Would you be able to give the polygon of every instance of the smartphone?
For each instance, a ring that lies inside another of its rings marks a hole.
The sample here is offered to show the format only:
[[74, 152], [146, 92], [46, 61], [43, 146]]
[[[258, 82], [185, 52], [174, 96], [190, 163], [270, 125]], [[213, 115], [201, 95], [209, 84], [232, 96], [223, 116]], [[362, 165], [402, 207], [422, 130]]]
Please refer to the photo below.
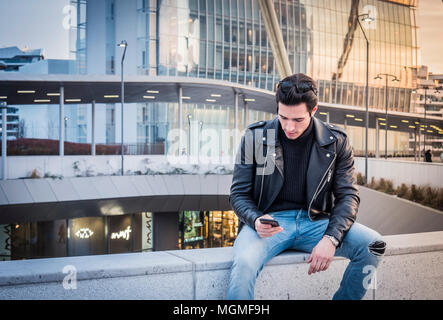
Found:
[[279, 225], [278, 221], [272, 219], [260, 218], [260, 222], [264, 224], [268, 224], [272, 226], [273, 227], [279, 227]]

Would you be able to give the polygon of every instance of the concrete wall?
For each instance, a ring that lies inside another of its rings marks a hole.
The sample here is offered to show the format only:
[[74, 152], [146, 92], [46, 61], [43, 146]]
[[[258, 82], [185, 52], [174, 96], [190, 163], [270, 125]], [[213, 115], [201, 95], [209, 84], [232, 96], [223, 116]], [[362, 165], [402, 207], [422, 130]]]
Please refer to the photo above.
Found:
[[[121, 171], [121, 155], [78, 156], [7, 156], [7, 179], [17, 179], [29, 177], [35, 168], [42, 178], [46, 174], [60, 176], [64, 178], [82, 176], [120, 175]], [[188, 171], [194, 171], [203, 174], [207, 171], [216, 169], [220, 164], [229, 170], [233, 169], [232, 157], [221, 157], [209, 158], [200, 157], [200, 164], [197, 157], [183, 157], [169, 158], [163, 155], [126, 155], [124, 158], [124, 174], [133, 173], [137, 171], [146, 172], [147, 169], [158, 172], [167, 173], [174, 168], [182, 168]], [[199, 164], [199, 168], [195, 170], [193, 166]], [[78, 170], [73, 169], [77, 166]], [[0, 157], [0, 164], [2, 160]]]
[[[368, 181], [370, 181], [373, 176], [376, 180], [382, 178], [392, 180], [395, 187], [403, 183], [408, 184], [423, 185], [428, 184], [434, 187], [443, 188], [443, 163], [429, 163], [409, 161], [376, 159], [374, 158], [368, 158]], [[356, 171], [364, 175], [365, 171], [365, 158], [359, 157], [355, 157], [355, 165]]]
[[[190, 250], [75, 257], [0, 262], [0, 299], [225, 299], [229, 272], [232, 261], [232, 248], [214, 248]], [[443, 299], [443, 232], [385, 236], [388, 248], [377, 270], [375, 299]], [[305, 262], [309, 254], [292, 251], [286, 251], [269, 261], [258, 277], [255, 292], [255, 299], [331, 299], [338, 286], [348, 261], [342, 258], [336, 258], [327, 271], [307, 276], [309, 265]], [[364, 299], [373, 299], [374, 291], [369, 289]], [[70, 289], [65, 289], [63, 285], [64, 278], [66, 284]], [[73, 289], [73, 276], [77, 280]]]
[[[75, 177], [77, 173], [73, 168], [76, 161], [83, 176], [88, 171], [90, 176], [120, 174], [121, 166], [121, 155], [91, 156], [43, 156], [7, 156], [7, 179], [15, 179], [28, 177], [34, 168], [43, 175], [47, 173], [69, 177]], [[392, 180], [395, 186], [403, 183], [421, 185], [429, 184], [434, 187], [443, 187], [443, 163], [428, 163], [408, 161], [376, 159], [368, 159], [368, 170], [369, 182], [372, 177], [376, 179], [384, 178]], [[198, 163], [202, 170], [207, 170], [221, 164], [229, 169], [233, 168], [233, 157], [200, 157], [200, 163], [198, 157], [190, 157], [174, 158], [162, 155], [127, 155], [124, 159], [125, 172], [146, 171], [147, 168], [160, 171], [175, 167], [191, 168]], [[364, 174], [364, 158], [355, 157], [355, 165], [356, 171]]]

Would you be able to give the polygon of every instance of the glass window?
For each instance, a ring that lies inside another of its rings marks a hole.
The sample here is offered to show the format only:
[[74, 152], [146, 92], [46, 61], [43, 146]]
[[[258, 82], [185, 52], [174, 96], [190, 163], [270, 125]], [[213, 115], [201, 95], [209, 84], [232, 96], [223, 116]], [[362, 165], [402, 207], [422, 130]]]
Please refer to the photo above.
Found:
[[132, 239], [134, 235], [134, 232], [132, 224], [131, 215], [122, 215], [120, 216], [111, 216], [107, 219], [109, 219], [109, 253], [123, 253], [132, 251]]
[[208, 21], [208, 40], [215, 40], [214, 23], [214, 16], [210, 15], [207, 17]]
[[232, 19], [236, 19], [238, 15], [238, 9], [237, 4], [238, 6], [238, 1], [236, 0], [230, 0], [231, 2], [230, 1], [231, 7], [231, 13]]
[[105, 217], [88, 217], [86, 218], [81, 218], [71, 219], [69, 222], [68, 238], [70, 239], [68, 242], [68, 256], [78, 256], [98, 254], [106, 254], [105, 223]]
[[223, 0], [223, 6], [224, 16], [229, 17], [230, 15], [230, 0]]

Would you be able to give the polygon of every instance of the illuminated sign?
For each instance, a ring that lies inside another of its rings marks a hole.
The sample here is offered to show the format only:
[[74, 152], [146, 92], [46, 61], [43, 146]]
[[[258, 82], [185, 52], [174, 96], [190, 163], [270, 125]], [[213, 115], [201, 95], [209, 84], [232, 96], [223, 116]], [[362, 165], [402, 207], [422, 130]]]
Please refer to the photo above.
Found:
[[111, 239], [120, 239], [122, 238], [126, 240], [129, 240], [130, 232], [132, 232], [131, 228], [129, 225], [126, 229], [119, 232], [115, 232], [111, 234]]
[[74, 234], [78, 237], [82, 239], [86, 239], [91, 237], [94, 233], [93, 231], [88, 228], [81, 228]]

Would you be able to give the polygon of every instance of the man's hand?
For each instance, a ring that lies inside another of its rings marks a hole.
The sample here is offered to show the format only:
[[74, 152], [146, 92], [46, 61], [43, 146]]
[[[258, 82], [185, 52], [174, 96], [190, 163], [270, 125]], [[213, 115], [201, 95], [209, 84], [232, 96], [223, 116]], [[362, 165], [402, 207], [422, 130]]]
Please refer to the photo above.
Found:
[[272, 226], [268, 224], [264, 224], [260, 222], [260, 218], [272, 219], [274, 220], [272, 216], [265, 214], [255, 220], [255, 228], [260, 238], [270, 237], [279, 232], [283, 231], [283, 227], [272, 227]]
[[310, 263], [310, 267], [308, 273], [309, 276], [313, 273], [327, 270], [329, 266], [332, 261], [335, 254], [336, 248], [330, 239], [323, 237], [319, 242], [314, 248], [307, 262]]

